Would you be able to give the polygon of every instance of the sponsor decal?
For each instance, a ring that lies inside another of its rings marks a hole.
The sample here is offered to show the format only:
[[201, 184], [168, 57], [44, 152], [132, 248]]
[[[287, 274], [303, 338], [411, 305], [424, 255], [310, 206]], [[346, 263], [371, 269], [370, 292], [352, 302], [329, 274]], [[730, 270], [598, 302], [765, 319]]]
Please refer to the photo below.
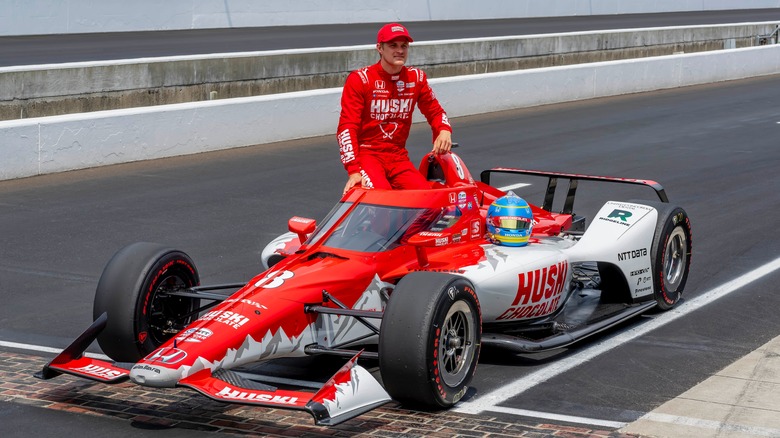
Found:
[[647, 256], [647, 248], [642, 248], [635, 250], [627, 251], [617, 254], [618, 261], [622, 261], [629, 260], [642, 257]]
[[240, 314], [230, 311], [223, 311], [219, 310], [209, 312], [203, 315], [199, 320], [204, 321], [209, 321], [213, 320], [217, 322], [222, 323], [231, 327], [237, 329], [244, 325], [250, 319]]
[[153, 373], [159, 374], [161, 373], [161, 369], [144, 364], [137, 364], [132, 367], [132, 370], [141, 370], [155, 372]]
[[355, 154], [353, 145], [351, 137], [348, 129], [346, 129], [339, 133], [337, 137], [340, 149], [341, 160], [343, 164], [347, 164], [355, 159]]
[[372, 99], [369, 106], [372, 120], [373, 119], [381, 121], [389, 119], [408, 119], [411, 115], [414, 103], [412, 98], [394, 99], [389, 99], [378, 98]]
[[457, 196], [455, 192], [451, 192], [450, 194], [449, 192], [449, 198], [450, 204], [455, 204], [457, 201], [456, 195]]
[[648, 268], [644, 268], [639, 270], [632, 271], [630, 272], [630, 276], [635, 276], [644, 274], [648, 272], [649, 272], [649, 266]]
[[109, 380], [117, 378], [122, 376], [128, 374], [127, 372], [90, 364], [76, 369], [74, 371], [93, 376], [100, 378]]
[[471, 234], [472, 238], [476, 238], [480, 235], [481, 227], [480, 220], [472, 220], [471, 225]]
[[386, 85], [384, 81], [382, 80], [376, 80], [374, 85], [376, 90], [384, 90], [386, 87]]
[[649, 276], [643, 276], [645, 277], [641, 277], [637, 278], [637, 286], [643, 284], [647, 283], [651, 281], [651, 277]]
[[432, 272], [445, 273], [464, 274], [466, 271], [462, 269], [439, 269], [433, 268], [435, 269], [419, 268], [413, 268], [415, 269], [410, 269], [409, 272]]
[[284, 270], [286, 271], [279, 271], [273, 272], [269, 274], [260, 280], [255, 283], [254, 287], [262, 287], [266, 289], [271, 289], [280, 287], [285, 281], [293, 277], [294, 273], [290, 271]]
[[397, 89], [399, 92], [403, 92], [405, 89], [406, 84], [402, 81], [397, 81], [396, 83]]
[[180, 342], [201, 342], [210, 337], [214, 333], [210, 330], [205, 328], [191, 328], [184, 331], [177, 335], [176, 340]]
[[438, 247], [439, 246], [446, 246], [449, 242], [449, 238], [441, 233], [428, 231], [424, 231], [419, 233], [420, 236], [429, 237], [434, 237], [435, 241], [434, 245]]
[[296, 216], [294, 216], [289, 219], [289, 221], [298, 223], [307, 224], [314, 222], [314, 220], [309, 218], [304, 218]]
[[374, 188], [374, 186], [369, 176], [365, 171], [365, 170], [361, 169], [360, 174], [361, 172], [363, 188], [372, 189]]
[[634, 214], [629, 211], [617, 209], [615, 209], [606, 217], [599, 217], [600, 220], [602, 220], [626, 226], [630, 226], [629, 218]]
[[628, 218], [632, 216], [633, 215], [631, 212], [623, 210], [615, 209], [614, 211], [607, 216], [610, 218], [614, 218], [623, 222], [628, 222]]
[[391, 29], [392, 32], [405, 32], [405, 28], [399, 25], [395, 25], [397, 26], [392, 26]]
[[454, 301], [457, 293], [457, 289], [453, 286], [452, 285], [449, 289], [448, 287], [447, 293], [450, 299]]
[[651, 290], [651, 287], [648, 286], [640, 289], [636, 289], [635, 293], [639, 294], [637, 293], [647, 292]]
[[496, 319], [500, 320], [526, 318], [544, 316], [556, 310], [560, 302], [567, 278], [568, 262], [564, 261], [533, 271], [518, 274], [518, 287], [516, 296], [510, 308], [505, 311]]
[[222, 399], [233, 400], [257, 401], [278, 404], [296, 405], [298, 399], [297, 397], [285, 396], [278, 396], [264, 392], [242, 389], [235, 389], [229, 386], [226, 386], [215, 395]]
[[449, 126], [451, 126], [451, 125], [446, 114], [442, 114], [442, 116], [441, 120], [442, 124]]
[[147, 357], [145, 360], [152, 362], [158, 362], [166, 364], [173, 364], [177, 363], [181, 361], [187, 357], [187, 353], [181, 349], [175, 348], [166, 348], [157, 350]]

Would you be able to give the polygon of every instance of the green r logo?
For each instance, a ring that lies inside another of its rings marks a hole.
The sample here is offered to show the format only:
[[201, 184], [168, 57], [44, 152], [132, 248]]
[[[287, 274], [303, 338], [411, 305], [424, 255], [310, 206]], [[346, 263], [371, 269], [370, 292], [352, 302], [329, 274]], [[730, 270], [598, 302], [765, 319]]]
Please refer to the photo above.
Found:
[[628, 222], [628, 218], [632, 216], [632, 213], [628, 211], [616, 209], [608, 215], [608, 218], [615, 218], [619, 219], [624, 222]]

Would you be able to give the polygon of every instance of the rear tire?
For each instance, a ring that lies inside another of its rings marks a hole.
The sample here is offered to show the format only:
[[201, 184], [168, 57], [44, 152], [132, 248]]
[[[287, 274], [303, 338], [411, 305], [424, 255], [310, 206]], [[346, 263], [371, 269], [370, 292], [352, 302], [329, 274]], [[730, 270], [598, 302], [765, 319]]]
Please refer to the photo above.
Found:
[[154, 243], [139, 242], [130, 245], [120, 250], [113, 256], [104, 269], [97, 287], [92, 313], [95, 319], [105, 312], [109, 315], [107, 325], [97, 338], [98, 343], [105, 354], [118, 362], [136, 362], [150, 353], [199, 316], [196, 312], [200, 304], [199, 299], [171, 296], [166, 296], [165, 291], [188, 289], [199, 284], [199, 275], [190, 257], [185, 253]]
[[654, 297], [660, 310], [669, 310], [679, 302], [687, 280], [691, 261], [692, 243], [691, 222], [685, 210], [680, 207], [666, 203], [642, 201], [630, 201], [654, 207], [658, 212], [658, 216], [651, 251], [652, 271], [654, 291]]
[[392, 293], [384, 314], [380, 332], [379, 347], [379, 364], [384, 387], [393, 398], [408, 405], [438, 409], [454, 405], [463, 397], [474, 374], [479, 356], [481, 337], [481, 315], [478, 300], [473, 287], [467, 279], [458, 276], [427, 272], [414, 272], [403, 278]]

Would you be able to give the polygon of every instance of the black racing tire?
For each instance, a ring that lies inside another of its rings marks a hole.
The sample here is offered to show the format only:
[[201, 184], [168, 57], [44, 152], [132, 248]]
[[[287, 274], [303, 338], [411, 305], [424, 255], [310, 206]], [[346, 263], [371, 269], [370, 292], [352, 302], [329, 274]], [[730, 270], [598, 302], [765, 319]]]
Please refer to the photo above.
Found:
[[458, 402], [466, 392], [475, 372], [479, 357], [481, 338], [481, 313], [477, 295], [471, 282], [460, 276], [428, 272], [414, 272], [401, 279], [391, 295], [382, 320], [379, 341], [379, 364], [383, 385], [391, 397], [407, 405], [430, 409], [448, 408]]
[[117, 252], [106, 265], [98, 283], [93, 306], [93, 315], [95, 319], [106, 311], [108, 317], [106, 327], [98, 336], [97, 341], [104, 353], [117, 362], [136, 362], [147, 355], [198, 317], [199, 299], [164, 295], [165, 291], [186, 289], [199, 284], [199, 275], [192, 260], [183, 252], [154, 243], [140, 242], [125, 247]]
[[645, 201], [631, 201], [655, 208], [659, 212], [650, 253], [652, 265], [652, 272], [654, 291], [654, 297], [660, 310], [668, 310], [675, 306], [680, 300], [688, 277], [690, 267], [692, 251], [692, 233], [690, 219], [683, 208], [666, 203]]

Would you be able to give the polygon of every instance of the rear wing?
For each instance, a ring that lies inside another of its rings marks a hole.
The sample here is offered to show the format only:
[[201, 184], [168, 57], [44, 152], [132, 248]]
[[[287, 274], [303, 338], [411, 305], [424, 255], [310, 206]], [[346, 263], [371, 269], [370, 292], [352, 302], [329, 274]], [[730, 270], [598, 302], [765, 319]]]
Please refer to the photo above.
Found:
[[569, 179], [569, 185], [563, 209], [560, 213], [567, 214], [573, 214], [573, 208], [574, 200], [579, 180], [600, 181], [627, 184], [648, 186], [654, 190], [661, 201], [667, 203], [669, 202], [664, 189], [659, 183], [649, 180], [645, 180], [574, 174], [555, 172], [540, 171], [498, 167], [482, 171], [480, 175], [481, 182], [490, 185], [491, 174], [497, 173], [529, 175], [533, 176], [548, 177], [548, 183], [542, 208], [547, 211], [552, 211], [553, 202], [558, 182], [558, 179]]

